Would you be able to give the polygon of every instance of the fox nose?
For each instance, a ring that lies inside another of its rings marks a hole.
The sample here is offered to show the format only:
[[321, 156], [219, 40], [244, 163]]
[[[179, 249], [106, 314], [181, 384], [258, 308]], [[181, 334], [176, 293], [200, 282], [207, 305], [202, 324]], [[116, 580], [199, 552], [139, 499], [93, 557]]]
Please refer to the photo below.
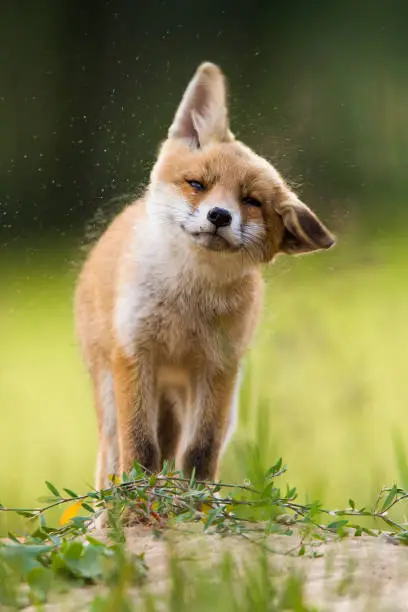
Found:
[[230, 225], [232, 218], [231, 213], [227, 210], [219, 207], [215, 207], [208, 211], [207, 219], [214, 225], [218, 228], [223, 227]]

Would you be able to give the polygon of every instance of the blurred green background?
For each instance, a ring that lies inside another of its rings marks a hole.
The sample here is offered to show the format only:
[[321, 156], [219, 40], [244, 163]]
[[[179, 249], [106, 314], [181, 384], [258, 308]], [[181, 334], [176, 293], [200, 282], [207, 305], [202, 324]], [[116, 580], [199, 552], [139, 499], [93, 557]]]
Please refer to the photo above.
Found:
[[408, 400], [405, 348], [408, 344], [406, 261], [408, 253], [406, 234], [408, 173], [408, 38], [406, 34], [408, 3], [401, 1], [322, 2], [216, 2], [140, 2], [108, 0], [97, 6], [77, 1], [9, 2], [2, 3], [0, 74], [0, 299], [0, 501], [5, 505], [31, 505], [44, 491], [43, 480], [82, 491], [93, 483], [96, 448], [96, 427], [89, 385], [73, 335], [72, 296], [84, 242], [120, 208], [121, 196], [140, 191], [184, 89], [196, 66], [205, 59], [220, 63], [230, 79], [232, 129], [245, 142], [270, 159], [340, 238], [334, 251], [298, 259], [282, 258], [267, 271], [267, 296], [262, 324], [246, 363], [240, 425], [223, 461], [222, 478], [243, 478], [283, 457], [289, 468], [288, 480], [304, 495], [343, 506], [351, 496], [366, 504], [382, 484], [408, 480], [405, 456], [408, 434], [404, 427]]

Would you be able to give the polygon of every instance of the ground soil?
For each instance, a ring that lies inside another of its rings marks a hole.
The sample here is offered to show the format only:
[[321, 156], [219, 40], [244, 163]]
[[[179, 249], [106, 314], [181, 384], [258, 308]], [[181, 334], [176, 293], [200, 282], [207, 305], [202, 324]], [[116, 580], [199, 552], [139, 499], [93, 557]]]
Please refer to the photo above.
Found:
[[[394, 544], [384, 537], [372, 538], [367, 536], [322, 544], [319, 552], [324, 555], [318, 558], [294, 557], [278, 554], [270, 554], [271, 570], [286, 571], [294, 568], [305, 578], [307, 602], [322, 611], [335, 612], [385, 611], [390, 612], [408, 611], [408, 547]], [[188, 535], [182, 531], [172, 533], [161, 539], [156, 539], [149, 528], [139, 526], [126, 529], [128, 550], [138, 554], [144, 552], [149, 571], [146, 588], [157, 594], [164, 593], [169, 584], [168, 571], [169, 539], [176, 553], [189, 564], [193, 558], [205, 570], [212, 572], [217, 561], [228, 550], [241, 566], [251, 562], [254, 552], [254, 545], [238, 537], [223, 538], [195, 533]], [[99, 587], [70, 590], [69, 595], [44, 607], [47, 612], [87, 610]], [[297, 536], [270, 536], [269, 545], [275, 549], [283, 552], [298, 545]], [[95, 532], [95, 537], [106, 538], [105, 532]], [[136, 602], [139, 596], [136, 588], [132, 594]]]

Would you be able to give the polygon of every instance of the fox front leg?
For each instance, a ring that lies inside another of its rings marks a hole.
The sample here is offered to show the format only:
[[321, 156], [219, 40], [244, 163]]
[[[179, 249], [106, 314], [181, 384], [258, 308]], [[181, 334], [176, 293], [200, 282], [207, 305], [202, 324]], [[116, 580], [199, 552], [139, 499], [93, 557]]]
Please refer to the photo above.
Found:
[[231, 423], [234, 419], [232, 414], [235, 410], [236, 387], [238, 375], [238, 367], [226, 371], [219, 372], [210, 379], [201, 382], [198, 386], [196, 401], [195, 427], [193, 435], [184, 453], [182, 464], [184, 474], [191, 475], [194, 468], [197, 480], [215, 480], [217, 476], [218, 464]]
[[113, 360], [113, 371], [117, 416], [119, 455], [119, 468], [120, 474], [129, 472], [135, 460], [148, 470], [154, 472], [160, 470], [160, 453], [158, 444], [156, 427], [157, 419], [157, 403], [152, 370], [146, 356], [130, 358], [117, 351]]

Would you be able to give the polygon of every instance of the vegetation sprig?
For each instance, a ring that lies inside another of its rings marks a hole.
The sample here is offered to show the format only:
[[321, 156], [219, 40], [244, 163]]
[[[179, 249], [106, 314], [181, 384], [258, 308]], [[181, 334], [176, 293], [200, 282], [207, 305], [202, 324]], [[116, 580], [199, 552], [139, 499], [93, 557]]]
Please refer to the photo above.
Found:
[[[351, 498], [346, 509], [327, 510], [318, 502], [302, 504], [298, 502], [296, 488], [287, 487], [284, 491], [275, 483], [286, 470], [281, 459], [265, 473], [262, 482], [238, 484], [200, 481], [193, 476], [187, 479], [170, 464], [165, 463], [160, 473], [151, 474], [136, 463], [129, 474], [123, 474], [121, 482], [112, 477], [112, 486], [100, 491], [93, 490], [81, 496], [70, 489], [63, 489], [64, 495], [50, 482], [45, 483], [51, 495], [39, 499], [44, 505], [33, 508], [9, 508], [0, 505], [0, 512], [20, 514], [36, 525], [25, 537], [11, 533], [0, 545], [0, 590], [0, 602], [6, 603], [17, 594], [22, 583], [28, 584], [31, 601], [45, 601], [52, 585], [74, 580], [84, 583], [115, 583], [124, 572], [136, 583], [142, 582], [148, 570], [142, 555], [131, 555], [127, 552], [122, 517], [132, 523], [149, 525], [156, 536], [161, 536], [169, 529], [173, 529], [183, 523], [184, 530], [196, 523], [202, 525], [204, 532], [221, 535], [242, 537], [269, 551], [285, 554], [319, 556], [321, 543], [337, 537], [384, 534], [393, 541], [408, 544], [408, 527], [388, 514], [408, 498], [408, 491], [395, 485], [381, 490], [372, 508], [358, 507]], [[278, 551], [270, 547], [271, 534], [298, 535], [296, 546], [284, 551]], [[91, 530], [97, 520], [104, 520], [108, 528], [108, 541], [97, 539]], [[48, 526], [46, 518], [48, 511], [64, 506], [58, 526]]]

